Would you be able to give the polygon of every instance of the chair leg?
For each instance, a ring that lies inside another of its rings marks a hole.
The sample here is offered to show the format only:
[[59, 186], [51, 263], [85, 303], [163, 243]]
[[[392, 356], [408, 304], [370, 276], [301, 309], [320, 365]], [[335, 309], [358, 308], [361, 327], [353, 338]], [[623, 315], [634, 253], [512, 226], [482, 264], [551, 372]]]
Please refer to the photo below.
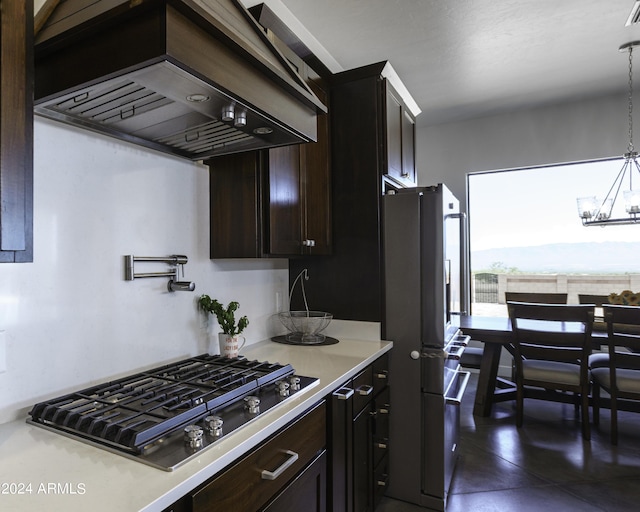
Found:
[[599, 416], [600, 402], [599, 404], [600, 396], [600, 387], [598, 383], [594, 382], [592, 389], [592, 396], [593, 418], [593, 422], [595, 426], [599, 425]]
[[523, 423], [523, 411], [524, 395], [524, 391], [521, 385], [518, 385], [516, 393], [516, 423], [517, 427], [521, 427]]
[[582, 431], [584, 440], [590, 440], [590, 431], [589, 408], [589, 398], [587, 390], [583, 390], [582, 396]]
[[617, 409], [617, 398], [612, 391], [611, 398], [611, 444], [616, 445], [618, 444], [618, 432]]

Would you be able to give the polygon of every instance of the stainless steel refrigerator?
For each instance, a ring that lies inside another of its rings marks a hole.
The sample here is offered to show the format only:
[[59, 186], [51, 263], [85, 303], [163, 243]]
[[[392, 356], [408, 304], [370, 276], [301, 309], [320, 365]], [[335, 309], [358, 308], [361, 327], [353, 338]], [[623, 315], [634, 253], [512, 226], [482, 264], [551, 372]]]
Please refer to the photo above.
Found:
[[458, 330], [460, 315], [466, 312], [468, 301], [468, 287], [465, 243], [466, 223], [458, 201], [443, 184], [435, 186], [400, 190], [383, 197], [383, 240], [384, 296], [383, 337], [394, 342], [390, 366], [391, 400], [389, 450], [389, 486], [386, 495], [438, 511], [444, 511], [458, 452], [460, 420], [460, 403], [470, 375], [460, 370], [460, 359], [468, 340]]

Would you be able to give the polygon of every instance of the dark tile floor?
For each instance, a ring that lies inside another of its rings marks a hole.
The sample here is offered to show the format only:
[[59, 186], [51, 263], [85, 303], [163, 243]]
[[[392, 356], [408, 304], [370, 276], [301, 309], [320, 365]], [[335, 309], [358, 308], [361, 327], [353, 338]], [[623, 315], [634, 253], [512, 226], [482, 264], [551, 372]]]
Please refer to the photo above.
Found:
[[[600, 427], [592, 427], [591, 442], [583, 442], [579, 420], [574, 420], [574, 406], [526, 399], [524, 425], [519, 430], [515, 425], [515, 411], [513, 401], [495, 405], [490, 418], [475, 417], [472, 413], [477, 374], [473, 374], [462, 406], [460, 456], [454, 476], [447, 505], [447, 512], [537, 512], [606, 511], [613, 512], [640, 511], [640, 415], [636, 413], [619, 413], [619, 441], [617, 447], [610, 445], [608, 409], [601, 411]], [[422, 512], [424, 508], [385, 497], [376, 512]]]

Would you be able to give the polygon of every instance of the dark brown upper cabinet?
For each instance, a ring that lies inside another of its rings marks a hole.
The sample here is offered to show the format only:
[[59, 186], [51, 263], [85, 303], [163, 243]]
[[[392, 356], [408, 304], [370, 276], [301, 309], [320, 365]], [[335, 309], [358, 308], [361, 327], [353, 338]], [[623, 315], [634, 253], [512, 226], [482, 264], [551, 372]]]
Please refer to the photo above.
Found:
[[[317, 142], [286, 146], [242, 154], [227, 155], [205, 161], [210, 166], [211, 258], [297, 257], [315, 255], [327, 255], [332, 253], [330, 139], [329, 126], [331, 113], [317, 116]], [[315, 69], [285, 44], [275, 33], [267, 31], [270, 38], [322, 103], [328, 104], [328, 85]], [[262, 9], [262, 22], [267, 11]], [[261, 16], [254, 9], [254, 15]]]
[[415, 153], [415, 118], [408, 109], [398, 93], [386, 79], [383, 84], [384, 92], [384, 100], [386, 104], [386, 158], [383, 164], [387, 167], [382, 171], [387, 177], [403, 186], [416, 186]]
[[[380, 220], [382, 216], [381, 199], [386, 190], [415, 186], [414, 141], [414, 116], [407, 106], [414, 102], [387, 61], [335, 74], [331, 80], [330, 94], [332, 187], [333, 249], [331, 257], [308, 260], [291, 260], [289, 268], [291, 282], [304, 268], [308, 269], [309, 281], [306, 287], [306, 296], [311, 309], [331, 312], [336, 319], [380, 322], [381, 318], [382, 298], [381, 280], [382, 272]], [[304, 308], [300, 297], [294, 297], [291, 309]]]
[[2, 0], [0, 11], [0, 60], [1, 64], [0, 79], [0, 256], [0, 262], [33, 262], [33, 257], [33, 76], [32, 52], [33, 40], [33, 2], [23, 0]]
[[331, 253], [331, 228], [330, 183], [328, 145], [328, 123], [325, 116], [318, 116], [318, 142], [223, 156], [206, 161], [210, 168], [210, 206], [211, 212], [210, 255], [213, 259], [224, 258], [294, 257], [308, 255], [322, 255]]

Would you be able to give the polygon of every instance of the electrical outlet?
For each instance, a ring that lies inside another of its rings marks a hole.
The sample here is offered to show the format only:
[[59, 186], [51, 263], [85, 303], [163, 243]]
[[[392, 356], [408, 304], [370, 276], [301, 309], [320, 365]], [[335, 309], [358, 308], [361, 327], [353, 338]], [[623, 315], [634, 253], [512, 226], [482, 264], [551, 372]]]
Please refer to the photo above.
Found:
[[6, 334], [4, 330], [0, 330], [0, 373], [6, 372]]

